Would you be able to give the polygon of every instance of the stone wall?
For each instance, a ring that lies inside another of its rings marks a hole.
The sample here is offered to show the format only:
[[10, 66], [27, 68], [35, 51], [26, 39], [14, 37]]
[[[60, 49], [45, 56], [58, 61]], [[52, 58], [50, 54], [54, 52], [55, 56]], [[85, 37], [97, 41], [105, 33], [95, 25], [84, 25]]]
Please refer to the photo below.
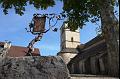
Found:
[[4, 48], [0, 47], [0, 62], [2, 58], [5, 58], [8, 52], [9, 48]]
[[61, 56], [66, 64], [68, 64], [69, 61], [77, 55], [77, 53], [71, 53], [65, 52], [63, 53], [59, 53], [58, 57], [59, 56]]
[[39, 57], [34, 57], [34, 60], [33, 57], [28, 57], [12, 58], [8, 57], [4, 59], [0, 62], [0, 79], [70, 79], [70, 77], [69, 72], [65, 64], [61, 58], [62, 57], [41, 57], [37, 56]]

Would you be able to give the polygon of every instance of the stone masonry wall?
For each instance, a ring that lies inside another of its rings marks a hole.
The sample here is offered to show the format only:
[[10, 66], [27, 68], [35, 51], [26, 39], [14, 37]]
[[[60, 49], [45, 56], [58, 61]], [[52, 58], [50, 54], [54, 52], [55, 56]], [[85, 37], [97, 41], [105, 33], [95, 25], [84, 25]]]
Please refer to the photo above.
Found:
[[6, 57], [8, 58], [6, 58], [1, 61], [0, 62], [0, 79], [70, 79], [70, 76], [67, 68], [65, 64], [61, 58], [62, 57], [33, 57], [35, 58], [35, 62], [32, 57], [28, 57], [14, 58]]

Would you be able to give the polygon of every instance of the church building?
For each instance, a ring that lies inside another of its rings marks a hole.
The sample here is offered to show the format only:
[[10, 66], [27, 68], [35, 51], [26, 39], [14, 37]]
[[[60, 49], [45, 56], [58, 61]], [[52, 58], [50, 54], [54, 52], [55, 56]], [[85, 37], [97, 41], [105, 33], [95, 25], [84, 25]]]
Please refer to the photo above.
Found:
[[[116, 71], [111, 71], [109, 70], [113, 67], [111, 67], [109, 65], [109, 60], [110, 60], [108, 56], [107, 47], [106, 41], [105, 40], [102, 35], [99, 35], [94, 38], [86, 43], [84, 44], [80, 44], [80, 33], [79, 29], [75, 31], [74, 32], [67, 28], [68, 26], [68, 24], [64, 22], [60, 30], [61, 34], [60, 32], [61, 36], [60, 34], [61, 43], [60, 47], [61, 49], [59, 53], [57, 55], [62, 57], [65, 63], [67, 64], [70, 74], [80, 74], [97, 75], [114, 76], [119, 76], [119, 70], [115, 69], [114, 70]], [[114, 68], [115, 68], [114, 66], [113, 69]]]
[[76, 49], [79, 44], [80, 46], [80, 33], [79, 29], [74, 32], [72, 31], [69, 30], [71, 29], [67, 29], [68, 24], [64, 22], [63, 26], [60, 28], [61, 34], [60, 32], [61, 36], [60, 34], [61, 38], [60, 37], [61, 42], [60, 49], [62, 50], [57, 54], [62, 57], [63, 57], [64, 60], [67, 65], [69, 61], [79, 53], [77, 49]]

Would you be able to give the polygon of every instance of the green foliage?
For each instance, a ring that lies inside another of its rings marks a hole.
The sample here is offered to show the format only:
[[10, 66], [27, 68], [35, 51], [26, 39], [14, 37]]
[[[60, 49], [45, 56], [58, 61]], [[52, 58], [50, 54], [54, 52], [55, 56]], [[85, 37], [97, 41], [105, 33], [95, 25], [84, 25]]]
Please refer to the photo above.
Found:
[[[85, 23], [91, 21], [93, 23], [97, 21], [99, 21], [100, 17], [100, 5], [101, 7], [104, 3], [105, 5], [104, 0], [60, 0], [58, 1], [63, 1], [64, 5], [63, 9], [65, 14], [67, 15], [69, 26], [70, 29], [74, 31], [76, 29], [79, 27], [82, 28]], [[0, 0], [0, 3], [3, 9], [3, 12], [6, 14], [8, 14], [8, 10], [12, 8], [14, 8], [16, 13], [16, 14], [23, 15], [25, 10], [25, 6], [29, 5], [33, 5], [36, 9], [46, 9], [50, 6], [56, 5], [55, 4], [55, 0]], [[111, 3], [109, 4], [113, 5], [111, 6], [118, 5], [119, 0], [110, 0]]]
[[0, 3], [3, 9], [4, 14], [8, 14], [8, 10], [12, 8], [14, 8], [16, 13], [16, 14], [23, 15], [25, 10], [25, 5], [26, 7], [29, 3], [29, 5], [33, 5], [36, 9], [41, 9], [39, 8], [44, 9], [46, 9], [50, 6], [56, 5], [55, 4], [54, 0], [0, 0]]
[[[73, 31], [79, 27], [82, 28], [85, 23], [91, 21], [93, 23], [97, 21], [99, 21], [100, 17], [100, 13], [101, 5], [102, 7], [104, 3], [105, 5], [104, 0], [63, 0], [64, 4], [64, 7], [63, 8], [67, 15], [68, 19], [69, 26], [72, 31], [73, 29]], [[115, 4], [116, 0], [111, 0], [111, 3], [110, 3], [113, 7]]]

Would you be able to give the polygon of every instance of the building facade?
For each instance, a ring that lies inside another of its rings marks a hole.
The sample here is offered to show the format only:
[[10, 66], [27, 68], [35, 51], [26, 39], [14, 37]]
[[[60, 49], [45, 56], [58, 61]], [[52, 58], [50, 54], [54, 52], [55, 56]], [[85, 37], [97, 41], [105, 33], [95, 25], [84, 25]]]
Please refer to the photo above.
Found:
[[76, 48], [80, 51], [79, 52], [68, 64], [68, 67], [70, 71], [71, 74], [85, 74], [100, 75], [108, 75], [108, 70], [109, 72], [108, 67], [108, 66], [107, 49], [106, 51], [107, 47], [104, 38], [103, 40], [101, 36], [97, 36], [97, 37], [87, 43], [81, 48], [81, 46], [79, 46]]
[[[110, 60], [109, 62], [110, 58], [109, 56], [108, 58], [107, 46], [106, 42], [102, 35], [99, 35], [94, 38], [88, 42], [84, 44], [80, 44], [80, 32], [78, 30], [74, 32], [70, 31], [71, 30], [64, 28], [67, 27], [67, 23], [66, 25], [65, 22], [61, 28], [61, 51], [57, 54], [60, 56], [61, 56], [67, 65], [70, 72], [70, 74], [80, 74], [97, 75], [113, 76], [118, 77], [119, 75], [119, 70], [116, 70], [116, 73], [114, 73], [111, 71], [110, 70], [112, 67], [109, 66]], [[113, 68], [115, 68], [114, 66]]]
[[61, 36], [61, 39], [60, 37], [61, 42], [60, 49], [61, 47], [61, 51], [57, 54], [62, 57], [66, 64], [74, 57], [77, 55], [78, 51], [77, 49], [76, 51], [76, 48], [79, 44], [80, 46], [80, 34], [79, 29], [74, 32], [73, 31], [69, 31], [71, 30], [67, 28], [68, 24], [64, 22], [61, 28], [60, 27], [61, 34], [60, 32]]

